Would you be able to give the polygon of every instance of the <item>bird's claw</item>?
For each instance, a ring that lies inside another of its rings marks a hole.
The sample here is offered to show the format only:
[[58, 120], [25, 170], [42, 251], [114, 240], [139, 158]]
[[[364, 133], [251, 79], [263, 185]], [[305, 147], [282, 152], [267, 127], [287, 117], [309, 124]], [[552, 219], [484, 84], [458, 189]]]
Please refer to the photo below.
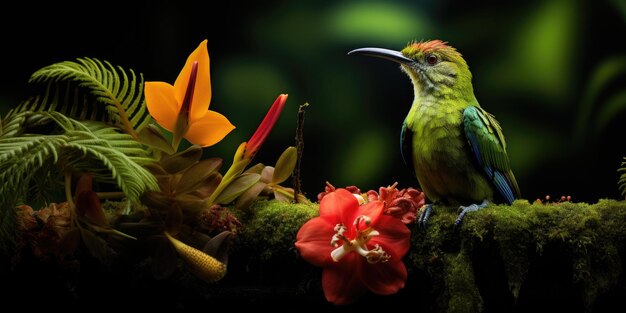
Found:
[[472, 204], [468, 206], [460, 206], [459, 209], [460, 212], [457, 218], [454, 223], [455, 226], [461, 225], [460, 224], [467, 213], [477, 211], [486, 207], [489, 203], [487, 200], [483, 200], [483, 202], [479, 204]]
[[427, 204], [422, 207], [422, 208], [417, 222], [420, 227], [424, 229], [425, 229], [428, 221], [432, 212], [432, 206], [431, 204]]

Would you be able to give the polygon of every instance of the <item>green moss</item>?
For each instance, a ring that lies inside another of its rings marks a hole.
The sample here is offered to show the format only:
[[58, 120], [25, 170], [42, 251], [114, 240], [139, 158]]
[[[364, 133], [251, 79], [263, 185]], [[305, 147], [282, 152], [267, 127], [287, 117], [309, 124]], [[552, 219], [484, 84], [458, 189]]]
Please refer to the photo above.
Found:
[[517, 298], [528, 274], [531, 256], [540, 261], [545, 249], [559, 249], [559, 255], [565, 254], [570, 263], [562, 266], [569, 266], [572, 274], [572, 282], [578, 289], [586, 307], [590, 309], [597, 297], [616, 284], [623, 270], [620, 255], [624, 255], [624, 241], [626, 237], [626, 201], [600, 200], [597, 204], [575, 203], [566, 202], [555, 204], [530, 203], [521, 199], [512, 205], [492, 205], [482, 210], [468, 215], [458, 229], [452, 226], [457, 214], [456, 208], [437, 207], [425, 231], [415, 226], [412, 233], [412, 247], [407, 258], [409, 265], [426, 271], [432, 279], [434, 292], [437, 297], [438, 312], [479, 312], [482, 308], [482, 299], [478, 288], [475, 283], [473, 260], [480, 250], [497, 249], [513, 297]]
[[[572, 286], [589, 311], [599, 296], [616, 287], [622, 274], [622, 259], [625, 255], [626, 229], [626, 201], [602, 200], [595, 204], [565, 202], [554, 204], [530, 203], [525, 200], [518, 200], [512, 205], [491, 205], [484, 209], [467, 215], [459, 227], [453, 225], [459, 211], [454, 207], [436, 207], [426, 229], [413, 224], [412, 229], [411, 247], [405, 259], [410, 274], [421, 270], [430, 279], [427, 284], [433, 298], [434, 312], [479, 312], [490, 307], [495, 288], [510, 288], [495, 293], [506, 303], [506, 294], [510, 291], [512, 307], [521, 293], [528, 292], [526, 281], [530, 276], [537, 280], [537, 270], [549, 270], [556, 265], [566, 275], [554, 277], [571, 277], [570, 281], [558, 282], [559, 286]], [[236, 213], [244, 225], [235, 249], [262, 263], [271, 260], [292, 261], [294, 256], [283, 258], [292, 252], [297, 232], [306, 221], [318, 215], [318, 205], [290, 204], [274, 201], [258, 201], [249, 213]], [[541, 267], [543, 262], [551, 263], [546, 267]], [[493, 276], [487, 280], [483, 275]], [[420, 276], [410, 275], [409, 279]]]
[[470, 258], [463, 249], [458, 255], [446, 255], [444, 258], [446, 294], [448, 295], [447, 312], [462, 313], [472, 313], [482, 311], [482, 299], [474, 281], [474, 274]]
[[261, 200], [256, 202], [248, 212], [251, 213], [234, 212], [243, 224], [242, 231], [238, 236], [237, 247], [249, 251], [253, 257], [258, 257], [261, 261], [265, 261], [271, 258], [277, 254], [285, 254], [293, 248], [298, 230], [305, 222], [318, 215], [319, 212], [317, 204], [299, 204], [287, 203], [274, 200]]

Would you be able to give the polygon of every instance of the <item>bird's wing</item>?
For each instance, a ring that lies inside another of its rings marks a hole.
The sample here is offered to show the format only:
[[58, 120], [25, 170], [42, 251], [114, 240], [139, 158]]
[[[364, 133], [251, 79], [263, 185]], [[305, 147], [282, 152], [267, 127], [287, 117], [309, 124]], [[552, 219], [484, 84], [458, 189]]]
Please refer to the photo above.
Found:
[[413, 132], [407, 126], [406, 119], [402, 126], [400, 139], [401, 153], [403, 159], [406, 165], [412, 170], [414, 170], [413, 164], [412, 151]]
[[511, 170], [508, 157], [506, 151], [506, 143], [500, 126], [495, 117], [479, 107], [474, 106], [470, 106], [463, 111], [463, 119], [464, 131], [472, 151], [479, 164], [483, 169], [488, 178], [493, 182], [495, 187], [509, 204], [514, 200], [521, 197], [519, 187]]

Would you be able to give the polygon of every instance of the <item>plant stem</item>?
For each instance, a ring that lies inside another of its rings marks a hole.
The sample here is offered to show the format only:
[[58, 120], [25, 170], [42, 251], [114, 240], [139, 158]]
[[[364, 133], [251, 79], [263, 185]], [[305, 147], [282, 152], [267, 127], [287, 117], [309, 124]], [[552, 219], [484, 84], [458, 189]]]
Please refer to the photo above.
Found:
[[71, 188], [71, 185], [72, 175], [70, 171], [65, 171], [64, 174], [64, 187], [66, 199], [67, 202], [69, 207], [70, 219], [72, 223], [77, 225], [77, 213], [75, 204], [73, 200]]
[[215, 201], [220, 194], [233, 181], [241, 174], [247, 165], [251, 162], [251, 158], [244, 158], [244, 152], [246, 147], [246, 143], [244, 141], [238, 148], [233, 159], [233, 162], [228, 170], [224, 175], [218, 186], [216, 188], [207, 201], [208, 205], [209, 206], [213, 205]]
[[121, 192], [98, 192], [100, 193], [96, 193], [99, 199], [118, 199], [126, 197], [125, 193]]
[[[119, 101], [115, 101], [114, 104], [118, 111], [119, 116], [123, 126], [123, 129], [135, 139], [139, 138], [137, 133], [134, 129], [129, 119], [127, 114], [122, 105]], [[113, 96], [110, 98], [115, 99]]]
[[294, 202], [296, 203], [300, 202], [298, 196], [301, 192], [301, 183], [300, 174], [301, 160], [304, 147], [303, 133], [303, 129], [305, 114], [305, 108], [309, 106], [308, 102], [303, 104], [299, 106], [297, 117], [296, 140], [297, 157], [296, 161], [296, 165], [293, 174], [294, 196]]
[[71, 190], [71, 181], [72, 177], [71, 172], [67, 171], [65, 171], [64, 176], [64, 187], [66, 199], [72, 211], [75, 209], [75, 203], [73, 202], [73, 198]]

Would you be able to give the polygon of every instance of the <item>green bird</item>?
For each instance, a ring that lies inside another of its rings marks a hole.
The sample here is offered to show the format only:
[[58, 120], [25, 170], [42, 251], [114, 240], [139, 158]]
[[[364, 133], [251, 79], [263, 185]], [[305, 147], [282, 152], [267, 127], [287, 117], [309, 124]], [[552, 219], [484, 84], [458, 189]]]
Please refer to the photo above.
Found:
[[414, 101], [403, 123], [401, 133], [401, 146], [402, 156], [406, 164], [413, 169], [421, 188], [430, 202], [419, 216], [418, 223], [425, 227], [432, 210], [432, 204], [459, 205], [460, 213], [454, 224], [459, 224], [467, 213], [484, 208], [491, 202], [504, 202], [511, 204], [515, 199], [520, 197], [520, 190], [510, 166], [505, 139], [501, 128], [495, 117], [481, 108], [473, 92], [472, 75], [466, 62], [458, 51], [441, 40], [413, 42], [400, 51], [377, 48], [363, 48], [350, 51], [348, 55], [364, 55], [378, 57], [397, 62], [410, 78], [414, 88]]

